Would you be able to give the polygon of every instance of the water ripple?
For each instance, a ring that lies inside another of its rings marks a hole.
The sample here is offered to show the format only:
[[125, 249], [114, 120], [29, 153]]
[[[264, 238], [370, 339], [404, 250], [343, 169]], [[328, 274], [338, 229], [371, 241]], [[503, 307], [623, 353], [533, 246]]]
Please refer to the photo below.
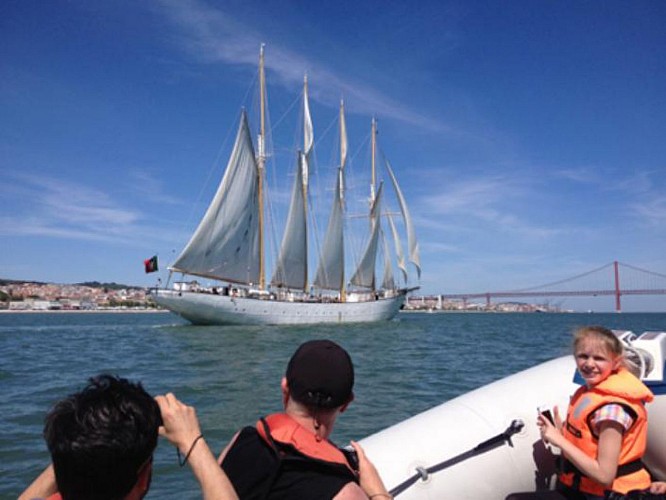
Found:
[[[260, 416], [281, 409], [280, 382], [290, 355], [302, 341], [317, 338], [331, 338], [349, 350], [356, 368], [355, 400], [336, 425], [333, 439], [340, 443], [366, 436], [458, 395], [548, 359], [568, 353], [572, 328], [583, 324], [600, 323], [612, 328], [642, 330], [666, 328], [666, 314], [401, 314], [396, 321], [365, 325], [327, 325], [288, 327], [192, 327], [173, 315], [161, 314], [0, 314], [0, 323], [0, 427], [0, 498], [13, 498], [37, 475], [49, 460], [41, 434], [44, 415], [57, 400], [79, 389], [90, 376], [105, 371], [141, 381], [153, 395], [170, 391], [197, 409], [206, 438], [215, 452], [220, 450], [239, 427], [252, 423]], [[148, 498], [200, 498], [196, 484], [188, 470], [177, 467], [174, 449], [161, 443], [155, 454], [155, 478]]]

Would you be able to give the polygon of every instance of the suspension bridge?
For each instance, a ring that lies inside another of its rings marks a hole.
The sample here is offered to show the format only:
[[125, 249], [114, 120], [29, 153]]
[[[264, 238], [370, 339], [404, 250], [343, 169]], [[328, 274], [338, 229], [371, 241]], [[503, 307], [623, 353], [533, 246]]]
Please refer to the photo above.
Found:
[[485, 299], [486, 305], [490, 306], [492, 300], [512, 298], [516, 299], [531, 298], [572, 297], [590, 297], [609, 296], [614, 297], [616, 312], [621, 312], [621, 296], [656, 295], [666, 295], [666, 275], [615, 261], [608, 264], [572, 277], [543, 285], [516, 290], [472, 293], [447, 294], [431, 297], [424, 297], [425, 300], [436, 300], [440, 305], [442, 300], [461, 300], [465, 306], [469, 300]]

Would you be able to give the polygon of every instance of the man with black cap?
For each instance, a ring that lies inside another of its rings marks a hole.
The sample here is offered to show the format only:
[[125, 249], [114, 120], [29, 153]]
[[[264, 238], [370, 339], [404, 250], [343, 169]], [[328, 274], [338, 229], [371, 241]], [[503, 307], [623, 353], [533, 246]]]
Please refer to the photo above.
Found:
[[349, 499], [391, 499], [374, 466], [357, 443], [352, 442], [355, 455], [335, 446], [329, 439], [338, 414], [344, 412], [353, 399], [354, 370], [350, 356], [341, 346], [329, 340], [314, 340], [303, 343], [296, 351], [289, 362], [286, 373], [281, 382], [284, 412], [261, 418], [254, 427], [245, 427], [235, 436], [220, 457], [220, 463], [241, 499], [291, 499], [295, 498], [344, 500]]

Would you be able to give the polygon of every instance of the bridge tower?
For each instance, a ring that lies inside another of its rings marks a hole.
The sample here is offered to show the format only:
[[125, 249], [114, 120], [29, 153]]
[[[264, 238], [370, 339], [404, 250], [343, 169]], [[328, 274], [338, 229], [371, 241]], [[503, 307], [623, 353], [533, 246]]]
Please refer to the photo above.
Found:
[[617, 313], [621, 313], [621, 294], [619, 282], [619, 268], [618, 261], [614, 261], [614, 267], [615, 289], [615, 308]]

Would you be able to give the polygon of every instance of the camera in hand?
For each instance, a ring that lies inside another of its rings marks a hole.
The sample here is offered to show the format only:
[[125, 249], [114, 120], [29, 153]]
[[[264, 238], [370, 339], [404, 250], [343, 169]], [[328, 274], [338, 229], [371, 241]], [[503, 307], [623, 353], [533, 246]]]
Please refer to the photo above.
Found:
[[538, 407], [538, 412], [543, 416], [553, 425], [555, 425], [554, 419], [551, 410], [548, 408], [542, 407]]
[[350, 465], [355, 471], [359, 472], [359, 462], [357, 453], [351, 445], [350, 445], [340, 448], [340, 449], [345, 456]]

